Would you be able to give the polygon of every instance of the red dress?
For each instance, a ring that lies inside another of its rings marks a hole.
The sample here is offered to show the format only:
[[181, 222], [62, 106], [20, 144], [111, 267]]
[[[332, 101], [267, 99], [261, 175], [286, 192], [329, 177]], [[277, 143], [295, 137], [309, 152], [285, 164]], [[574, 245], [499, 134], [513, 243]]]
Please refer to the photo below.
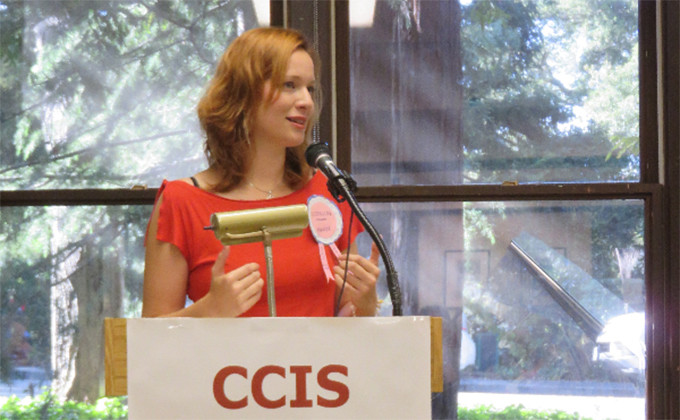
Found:
[[[318, 170], [311, 180], [301, 189], [286, 196], [267, 200], [248, 201], [227, 199], [198, 188], [182, 181], [163, 181], [156, 199], [162, 194], [163, 198], [159, 212], [157, 239], [175, 245], [187, 261], [189, 276], [187, 295], [194, 302], [209, 292], [211, 277], [211, 269], [222, 246], [211, 230], [204, 230], [210, 223], [211, 213], [300, 204], [306, 204], [311, 195], [325, 196], [339, 207], [343, 217], [343, 234], [335, 243], [341, 251], [348, 247], [347, 229], [349, 225], [350, 209], [346, 202], [338, 204], [327, 190], [325, 176]], [[334, 282], [328, 282], [324, 273], [321, 261], [319, 247], [308, 226], [300, 237], [273, 241], [272, 248], [277, 316], [333, 316], [335, 301], [336, 286]], [[262, 278], [266, 280], [266, 269], [263, 242], [231, 246], [224, 271], [228, 272], [250, 262], [259, 263]], [[260, 300], [248, 311], [242, 315], [248, 317], [269, 315], [265, 286]], [[353, 222], [351, 240], [364, 229], [356, 218]], [[332, 267], [337, 262], [327, 246], [323, 248]]]

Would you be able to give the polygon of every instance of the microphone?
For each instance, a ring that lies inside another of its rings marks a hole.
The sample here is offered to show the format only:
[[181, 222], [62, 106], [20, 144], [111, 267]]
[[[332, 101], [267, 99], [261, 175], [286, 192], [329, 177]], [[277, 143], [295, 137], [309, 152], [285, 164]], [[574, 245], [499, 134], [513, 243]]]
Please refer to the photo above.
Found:
[[319, 169], [330, 179], [344, 176], [343, 172], [336, 166], [332, 159], [328, 145], [325, 143], [313, 143], [305, 150], [305, 157], [308, 164]]
[[328, 180], [327, 185], [329, 190], [338, 202], [341, 202], [348, 198], [348, 195], [356, 190], [356, 183], [349, 174], [337, 167], [330, 155], [330, 149], [326, 143], [313, 143], [305, 150], [305, 159], [309, 165], [322, 171]]

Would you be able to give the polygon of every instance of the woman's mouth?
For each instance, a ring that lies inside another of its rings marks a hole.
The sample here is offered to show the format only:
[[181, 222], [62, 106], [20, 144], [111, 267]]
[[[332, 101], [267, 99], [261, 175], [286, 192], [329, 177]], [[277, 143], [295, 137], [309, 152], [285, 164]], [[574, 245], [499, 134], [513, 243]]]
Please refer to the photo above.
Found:
[[306, 122], [306, 118], [304, 117], [287, 117], [287, 120], [291, 122], [295, 126], [300, 129], [304, 129]]

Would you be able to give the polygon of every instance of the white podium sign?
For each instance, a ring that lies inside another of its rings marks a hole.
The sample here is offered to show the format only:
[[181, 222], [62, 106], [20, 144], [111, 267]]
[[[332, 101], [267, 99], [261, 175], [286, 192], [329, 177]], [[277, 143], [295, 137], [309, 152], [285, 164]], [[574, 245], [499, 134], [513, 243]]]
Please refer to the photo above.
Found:
[[395, 317], [391, 318], [280, 318], [212, 319], [175, 318], [163, 319], [131, 319], [127, 321], [129, 419], [269, 419], [273, 418], [308, 419], [424, 419], [431, 417], [431, 402], [430, 317]]

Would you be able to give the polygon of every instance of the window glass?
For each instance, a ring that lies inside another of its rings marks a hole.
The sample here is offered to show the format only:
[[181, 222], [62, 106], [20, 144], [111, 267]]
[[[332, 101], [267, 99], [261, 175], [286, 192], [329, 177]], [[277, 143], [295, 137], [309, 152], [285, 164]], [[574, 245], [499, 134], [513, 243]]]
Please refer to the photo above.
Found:
[[[625, 412], [644, 418], [645, 360], [644, 333], [644, 206], [640, 200], [610, 201], [466, 203], [367, 203], [362, 207], [383, 235], [398, 269], [405, 315], [438, 315], [444, 318], [444, 361], [445, 393], [435, 395], [435, 410], [445, 410], [457, 399], [461, 411], [492, 402], [497, 408], [520, 403], [527, 407], [564, 410], [595, 418], [630, 418]], [[96, 399], [103, 372], [101, 330], [104, 317], [138, 317], [140, 313], [143, 265], [143, 240], [151, 206], [95, 206], [73, 207], [7, 207], [0, 209], [0, 239], [5, 245], [0, 252], [0, 322], [2, 326], [0, 395], [39, 393], [41, 385], [51, 387], [53, 392], [76, 399]], [[384, 280], [379, 285], [383, 316], [392, 314]], [[365, 233], [360, 236], [360, 252], [368, 256], [370, 239]]]
[[57, 395], [71, 399], [95, 401], [100, 395], [104, 371], [103, 322], [106, 317], [140, 317], [144, 256], [143, 241], [151, 206], [95, 206], [73, 207], [52, 206], [48, 207], [0, 207], [0, 241], [4, 244], [0, 251], [0, 331], [0, 397], [11, 395], [40, 395], [44, 386]]
[[637, 5], [635, 0], [580, 0], [570, 1], [528, 0], [394, 1], [378, 0], [372, 9], [360, 2], [350, 2], [350, 60], [352, 172], [360, 185], [408, 184], [412, 185], [520, 182], [607, 182], [639, 180], [639, 123]]
[[[490, 404], [499, 409], [520, 404], [531, 409], [576, 412], [586, 418], [644, 418], [645, 374], [645, 308], [643, 235], [644, 203], [638, 200], [615, 201], [434, 203], [367, 204], [362, 207], [384, 237], [397, 267], [403, 296], [403, 313], [410, 315], [422, 314], [443, 317], [445, 393], [435, 394], [434, 407], [436, 418], [451, 418], [456, 398], [460, 411]], [[389, 302], [386, 286], [381, 284], [380, 297]], [[383, 302], [383, 315], [391, 315], [391, 307]]]
[[3, 44], [0, 53], [3, 69], [0, 73], [2, 124], [0, 142], [0, 182], [4, 189], [78, 188], [124, 188], [139, 184], [158, 186], [163, 178], [179, 178], [195, 172], [206, 164], [202, 151], [202, 137], [196, 115], [196, 105], [221, 53], [236, 36], [258, 24], [255, 9], [251, 0], [200, 0], [183, 2], [95, 1], [68, 0], [56, 1], [0, 2], [0, 28]]

